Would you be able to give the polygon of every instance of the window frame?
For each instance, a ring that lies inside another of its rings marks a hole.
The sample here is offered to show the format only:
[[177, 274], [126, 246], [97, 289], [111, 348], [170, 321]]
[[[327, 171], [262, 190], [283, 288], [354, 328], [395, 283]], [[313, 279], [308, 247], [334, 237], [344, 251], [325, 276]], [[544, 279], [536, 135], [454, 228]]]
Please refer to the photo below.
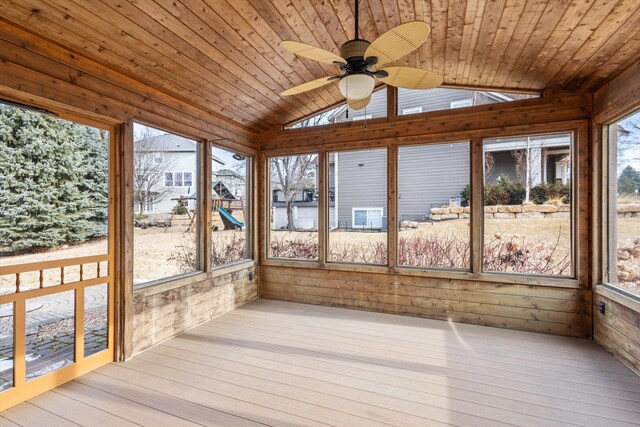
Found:
[[[210, 257], [204, 259], [203, 261], [213, 273], [226, 270], [255, 262], [254, 239], [257, 227], [254, 212], [254, 178], [255, 156], [239, 152], [223, 146], [218, 145], [215, 141], [208, 141], [208, 146], [211, 156], [203, 160], [209, 164], [205, 166], [209, 172], [205, 176], [204, 180], [209, 182], [213, 191], [213, 167], [212, 163], [213, 151], [215, 148], [235, 154], [239, 154], [245, 157], [246, 164], [245, 179], [245, 189], [244, 202], [246, 217], [243, 218], [245, 226], [243, 232], [245, 233], [246, 249], [244, 258], [229, 263], [213, 266], [210, 261]], [[207, 217], [206, 221], [209, 227], [203, 232], [208, 234], [211, 240], [205, 243], [210, 248], [213, 244], [211, 221]], [[210, 254], [211, 249], [207, 248], [205, 254]]]
[[[157, 292], [181, 286], [184, 281], [206, 275], [209, 270], [203, 260], [206, 253], [205, 241], [203, 239], [207, 225], [202, 219], [203, 206], [208, 206], [197, 200], [194, 212], [197, 218], [201, 218], [196, 223], [195, 228], [196, 237], [195, 256], [196, 267], [194, 271], [161, 278], [138, 284], [132, 284], [134, 292]], [[204, 175], [207, 170], [203, 165], [208, 140], [172, 130], [160, 125], [133, 117], [132, 116], [130, 130], [131, 145], [129, 153], [133, 159], [135, 153], [133, 143], [135, 141], [134, 126], [139, 125], [153, 128], [157, 130], [188, 139], [196, 143], [195, 173], [197, 177], [195, 192], [200, 195], [204, 193]], [[165, 187], [175, 188], [175, 185], [167, 186], [167, 174], [171, 173], [173, 183], [175, 183], [174, 171], [164, 171], [164, 178], [163, 182]], [[132, 237], [130, 250], [132, 254], [135, 250], [135, 239]], [[131, 259], [131, 273], [134, 274], [135, 270], [134, 260]], [[135, 172], [130, 170], [132, 177]], [[133, 227], [129, 231], [133, 234]]]
[[[617, 191], [611, 191], [617, 188], [618, 173], [617, 156], [618, 139], [617, 134], [617, 126], [619, 122], [635, 114], [640, 114], [640, 108], [636, 108], [613, 121], [600, 127], [602, 143], [600, 152], [602, 173], [600, 179], [602, 191], [601, 217], [599, 221], [601, 225], [600, 242], [600, 271], [601, 275], [598, 286], [602, 286], [606, 289], [630, 299], [632, 303], [640, 303], [640, 295], [630, 291], [619, 285], [612, 277], [617, 275], [617, 237], [618, 233], [617, 208]], [[611, 146], [615, 141], [615, 147]]]
[[[384, 266], [328, 262], [326, 257], [322, 258], [328, 239], [328, 223], [323, 224], [323, 229], [319, 229], [320, 260], [301, 260], [268, 258], [267, 253], [269, 240], [265, 240], [260, 253], [261, 264], [269, 266], [326, 269], [357, 272], [363, 271], [384, 274], [398, 274], [427, 278], [451, 280], [469, 280], [479, 282], [584, 289], [590, 285], [587, 281], [591, 270], [588, 263], [589, 235], [587, 220], [589, 189], [588, 185], [590, 172], [587, 163], [586, 152], [589, 142], [589, 125], [587, 119], [571, 119], [521, 125], [515, 125], [456, 131], [447, 133], [432, 133], [399, 139], [386, 139], [358, 144], [358, 139], [347, 148], [343, 142], [328, 142], [313, 146], [313, 152], [308, 144], [298, 147], [275, 147], [262, 152], [262, 164], [266, 165], [269, 158], [295, 154], [319, 154], [321, 158], [327, 157], [324, 168], [320, 168], [319, 181], [325, 180], [319, 186], [319, 200], [328, 199], [328, 156], [330, 152], [351, 151], [355, 149], [386, 148], [388, 163], [388, 213], [389, 263]], [[474, 177], [482, 176], [483, 160], [482, 139], [554, 133], [573, 133], [573, 190], [574, 194], [572, 224], [574, 228], [572, 245], [573, 259], [573, 277], [555, 276], [541, 276], [495, 272], [482, 272], [482, 262], [473, 254], [482, 252], [482, 240], [474, 239], [473, 235], [483, 235], [483, 214], [475, 208], [471, 214], [472, 249], [471, 254], [471, 271], [401, 266], [396, 265], [397, 237], [397, 205], [397, 149], [402, 146], [459, 142], [463, 140], [471, 141], [470, 151], [471, 161], [470, 169], [472, 197], [482, 197], [483, 185], [474, 184]], [[261, 191], [265, 206], [269, 206], [270, 184]], [[263, 228], [268, 233], [270, 215], [265, 209]], [[268, 182], [266, 166], [263, 170], [263, 179]], [[398, 116], [399, 122], [410, 119]], [[342, 124], [337, 124], [334, 129], [342, 129]]]
[[[571, 274], [565, 276], [555, 275], [540, 275], [525, 273], [486, 271], [482, 266], [481, 273], [486, 274], [511, 275], [516, 276], [535, 277], [564, 280], [565, 279], [578, 280], [578, 270], [577, 266], [578, 258], [577, 242], [576, 233], [577, 233], [576, 226], [578, 222], [577, 212], [578, 196], [578, 177], [579, 165], [578, 150], [576, 146], [578, 142], [576, 130], [569, 130], [567, 131], [540, 132], [532, 133], [525, 132], [517, 134], [513, 134], [505, 136], [501, 135], [500, 138], [516, 138], [542, 136], [559, 135], [567, 134], [570, 135], [570, 149], [571, 168], [570, 172], [571, 176], [571, 199], [569, 223], [570, 223], [570, 238]], [[484, 155], [484, 141], [494, 139], [496, 137], [483, 137], [482, 141], [483, 157]], [[483, 159], [483, 167], [482, 194], [484, 194], [484, 156]], [[484, 251], [485, 240], [484, 232], [482, 238], [482, 250]], [[484, 198], [483, 196], [481, 206], [484, 214]]]
[[[263, 191], [263, 235], [265, 240], [262, 243], [263, 250], [260, 256], [262, 262], [287, 263], [292, 261], [295, 265], [299, 263], [316, 264], [320, 262], [324, 254], [323, 244], [320, 243], [322, 238], [321, 233], [322, 225], [324, 192], [322, 179], [324, 175], [321, 171], [327, 164], [325, 159], [326, 153], [319, 151], [310, 151], [305, 150], [293, 152], [285, 152], [273, 155], [262, 154], [261, 159], [261, 163], [263, 166], [263, 180], [264, 184]], [[317, 156], [318, 164], [316, 171], [316, 185], [318, 193], [318, 202], [317, 217], [318, 229], [316, 232], [318, 236], [318, 257], [314, 259], [270, 257], [270, 250], [272, 238], [271, 219], [275, 214], [272, 196], [275, 190], [281, 192], [273, 188], [272, 175], [272, 159], [276, 158], [296, 156], [306, 156], [304, 155]]]
[[369, 211], [375, 211], [380, 212], [381, 221], [380, 230], [384, 229], [382, 220], [384, 217], [384, 208], [380, 207], [352, 207], [352, 228], [363, 229], [373, 229], [377, 230], [379, 228], [369, 228], [364, 225], [360, 226], [361, 225], [356, 225], [355, 220], [355, 211], [365, 211], [367, 216], [367, 224], [369, 221]]

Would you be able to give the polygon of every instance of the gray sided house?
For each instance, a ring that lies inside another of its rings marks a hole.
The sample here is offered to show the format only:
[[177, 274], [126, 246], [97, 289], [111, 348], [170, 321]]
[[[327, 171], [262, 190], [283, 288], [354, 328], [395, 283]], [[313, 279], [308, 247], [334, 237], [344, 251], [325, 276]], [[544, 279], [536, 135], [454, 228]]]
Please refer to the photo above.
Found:
[[[458, 142], [415, 146], [407, 146], [399, 148], [398, 179], [398, 220], [424, 220], [432, 207], [458, 205], [462, 202], [460, 193], [469, 182], [470, 161], [469, 142]], [[350, 229], [385, 229], [387, 214], [387, 149], [335, 152], [329, 159], [330, 213], [330, 227]], [[485, 141], [485, 152], [492, 166], [487, 171], [486, 183], [495, 183], [500, 176], [515, 181], [524, 181], [522, 165], [518, 169], [516, 157], [519, 151], [529, 150], [527, 168], [531, 187], [541, 183], [566, 182], [570, 180], [570, 154], [571, 136], [567, 134], [511, 138], [498, 138]], [[530, 96], [465, 90], [437, 89], [426, 91], [401, 90], [399, 94], [399, 115], [518, 100]], [[301, 229], [317, 229], [317, 195], [311, 190], [298, 194], [294, 203], [296, 226]], [[374, 118], [385, 115], [386, 99], [383, 92], [375, 94], [366, 110], [350, 111], [347, 118], [346, 106], [336, 109], [328, 122], [342, 122]], [[274, 191], [274, 228], [283, 228], [286, 224], [286, 211], [283, 197]]]
[[[134, 141], [135, 158], [134, 163], [134, 198], [143, 197], [146, 212], [157, 213], [170, 213], [178, 204], [178, 198], [187, 198], [187, 209], [193, 210], [196, 206], [197, 186], [197, 142], [172, 134], [163, 134]], [[237, 198], [245, 196], [244, 177], [233, 170], [224, 168], [225, 162], [214, 155], [213, 160], [213, 177], [214, 197], [225, 198]], [[135, 200], [135, 210], [139, 212], [139, 201]]]

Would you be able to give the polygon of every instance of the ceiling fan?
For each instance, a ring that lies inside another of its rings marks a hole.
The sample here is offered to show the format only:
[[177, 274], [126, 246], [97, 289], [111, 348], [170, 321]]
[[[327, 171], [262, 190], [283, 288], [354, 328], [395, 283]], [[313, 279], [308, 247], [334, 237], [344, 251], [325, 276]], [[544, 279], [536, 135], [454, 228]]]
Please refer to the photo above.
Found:
[[377, 79], [390, 86], [414, 89], [430, 89], [441, 85], [443, 81], [442, 77], [434, 72], [412, 67], [393, 66], [377, 68], [409, 54], [421, 46], [430, 34], [430, 26], [422, 21], [412, 21], [399, 25], [384, 33], [372, 43], [358, 37], [358, 0], [355, 0], [355, 38], [343, 44], [339, 55], [315, 46], [296, 41], [287, 40], [280, 42], [280, 46], [296, 55], [320, 62], [334, 65], [339, 68], [339, 74], [313, 80], [285, 90], [281, 95], [286, 96], [298, 94], [324, 86], [337, 80], [340, 91], [345, 97], [350, 108], [357, 110], [364, 108], [368, 105]]

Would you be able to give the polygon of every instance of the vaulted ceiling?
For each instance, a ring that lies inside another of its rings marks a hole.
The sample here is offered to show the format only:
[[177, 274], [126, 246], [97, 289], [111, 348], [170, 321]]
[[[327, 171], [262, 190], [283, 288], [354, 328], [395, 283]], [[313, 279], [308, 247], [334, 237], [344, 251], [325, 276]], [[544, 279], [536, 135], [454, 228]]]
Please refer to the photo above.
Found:
[[[207, 110], [217, 112], [256, 131], [265, 131], [341, 101], [337, 85], [332, 84], [306, 94], [284, 98], [279, 95], [282, 90], [312, 79], [335, 73], [335, 67], [297, 58], [277, 45], [283, 39], [298, 40], [337, 52], [342, 43], [354, 36], [353, 0], [90, 0], [0, 0], [0, 17], [118, 71]], [[589, 91], [640, 58], [640, 8], [636, 0], [360, 0], [360, 36], [371, 41], [390, 28], [407, 21], [421, 19], [432, 25], [432, 34], [425, 45], [398, 63], [430, 69], [443, 75], [445, 84], [524, 89], [552, 88]]]

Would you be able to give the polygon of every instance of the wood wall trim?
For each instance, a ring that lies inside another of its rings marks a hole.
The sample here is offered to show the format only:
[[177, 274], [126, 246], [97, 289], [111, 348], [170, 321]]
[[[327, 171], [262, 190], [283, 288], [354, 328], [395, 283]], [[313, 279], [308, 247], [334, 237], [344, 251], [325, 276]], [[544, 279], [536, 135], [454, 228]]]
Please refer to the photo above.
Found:
[[640, 61], [638, 61], [612, 80], [597, 90], [594, 95], [594, 106], [593, 119], [599, 125], [603, 125], [611, 123], [628, 115], [640, 108]]
[[321, 146], [328, 150], [343, 149], [347, 143], [352, 148], [364, 148], [384, 145], [391, 143], [403, 143], [418, 142], [428, 139], [447, 137], [455, 135], [459, 138], [469, 135], [482, 134], [485, 129], [501, 130], [523, 128], [527, 126], [540, 125], [541, 132], [551, 123], [591, 119], [591, 96], [581, 95], [550, 99], [546, 98], [524, 100], [507, 103], [478, 106], [461, 109], [432, 112], [389, 118], [374, 119], [367, 121], [367, 129], [361, 122], [351, 122], [297, 129], [289, 129], [282, 131], [262, 134], [258, 137], [262, 150], [272, 155], [293, 150], [316, 150]]
[[115, 330], [116, 342], [116, 361], [123, 361], [129, 359], [133, 354], [132, 340], [133, 332], [132, 326], [133, 322], [133, 279], [134, 275], [133, 264], [133, 238], [134, 234], [133, 189], [133, 117], [127, 116], [124, 123], [119, 128], [119, 133], [115, 152], [118, 168], [116, 172], [118, 180], [118, 216], [117, 220], [118, 230], [116, 236], [116, 294], [115, 302], [116, 310], [116, 326]]

